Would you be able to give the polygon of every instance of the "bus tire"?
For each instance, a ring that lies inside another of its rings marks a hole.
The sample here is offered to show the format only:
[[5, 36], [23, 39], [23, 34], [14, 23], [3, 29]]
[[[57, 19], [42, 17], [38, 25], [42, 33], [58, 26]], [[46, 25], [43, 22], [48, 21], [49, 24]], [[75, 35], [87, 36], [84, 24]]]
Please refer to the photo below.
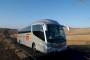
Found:
[[32, 47], [33, 52], [37, 52], [35, 42], [34, 44], [33, 42]]
[[22, 45], [20, 40], [19, 39], [19, 44]]

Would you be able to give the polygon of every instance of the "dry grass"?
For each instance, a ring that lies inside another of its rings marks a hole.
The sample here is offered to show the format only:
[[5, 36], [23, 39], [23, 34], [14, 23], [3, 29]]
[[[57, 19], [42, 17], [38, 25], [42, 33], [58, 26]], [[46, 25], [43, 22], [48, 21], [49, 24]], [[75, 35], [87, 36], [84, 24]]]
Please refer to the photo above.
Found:
[[67, 44], [70, 45], [86, 45], [90, 44], [90, 35], [67, 35]]
[[[11, 43], [9, 42], [7, 43], [3, 42], [7, 40], [4, 36], [0, 36], [0, 60], [20, 60], [18, 56], [9, 48], [7, 44]], [[12, 47], [12, 46], [11, 45], [11, 47]]]
[[[0, 60], [25, 60], [25, 58], [27, 58], [27, 56], [25, 55], [25, 53], [24, 53], [18, 49], [16, 46], [12, 43], [12, 40], [6, 38], [3, 33], [4, 31], [2, 29], [0, 33], [1, 33], [1, 36], [0, 36]], [[3, 31], [3, 32], [2, 31]], [[2, 33], [1, 33], [2, 32]]]
[[6, 42], [6, 46], [8, 46], [8, 49], [6, 50], [10, 50], [20, 58], [18, 59], [22, 59], [21, 60], [27, 57], [26, 56], [26, 55], [22, 53], [24, 52], [22, 52], [13, 44], [11, 40], [9, 40], [5, 39], [4, 41], [3, 39], [4, 45]]
[[70, 28], [71, 32], [69, 33], [66, 28], [67, 27], [64, 28], [67, 35], [90, 35], [90, 28]]
[[67, 43], [69, 45], [85, 45], [90, 44], [90, 28], [71, 28], [71, 32], [69, 33], [66, 28], [64, 28], [66, 33]]
[[90, 41], [90, 35], [68, 35], [66, 36], [67, 40], [73, 40], [71, 41], [75, 40], [77, 40], [84, 41], [82, 40], [89, 41]]

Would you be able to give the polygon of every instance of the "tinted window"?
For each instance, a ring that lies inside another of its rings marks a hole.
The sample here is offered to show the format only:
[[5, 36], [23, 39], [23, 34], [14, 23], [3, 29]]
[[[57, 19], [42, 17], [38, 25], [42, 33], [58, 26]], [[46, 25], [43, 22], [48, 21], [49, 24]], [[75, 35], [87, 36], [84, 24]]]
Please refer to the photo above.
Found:
[[31, 26], [27, 26], [29, 27], [26, 27], [18, 31], [18, 33], [26, 33], [31, 32]]
[[44, 31], [42, 25], [33, 25], [33, 34], [39, 38], [44, 41], [45, 40], [44, 35]]
[[60, 41], [65, 41], [66, 39], [65, 33], [63, 32], [65, 32], [62, 26], [61, 28], [59, 25], [53, 25], [49, 24], [48, 26], [47, 24], [48, 30], [47, 32], [46, 30], [47, 41], [52, 43], [55, 42], [53, 43], [58, 43]]

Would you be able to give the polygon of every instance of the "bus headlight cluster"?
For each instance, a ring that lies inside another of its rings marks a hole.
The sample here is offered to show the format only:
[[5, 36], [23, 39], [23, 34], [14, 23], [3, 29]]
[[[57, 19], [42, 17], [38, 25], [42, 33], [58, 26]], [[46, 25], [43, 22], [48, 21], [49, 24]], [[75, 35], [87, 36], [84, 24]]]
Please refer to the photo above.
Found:
[[51, 47], [48, 47], [48, 49], [51, 49]]

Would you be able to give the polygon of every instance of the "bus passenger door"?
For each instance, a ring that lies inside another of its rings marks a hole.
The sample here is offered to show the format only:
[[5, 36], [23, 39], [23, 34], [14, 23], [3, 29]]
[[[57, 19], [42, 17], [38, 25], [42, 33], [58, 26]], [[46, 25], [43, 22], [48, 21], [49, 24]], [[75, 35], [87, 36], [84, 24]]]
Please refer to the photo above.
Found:
[[45, 44], [45, 40], [44, 31], [43, 27], [41, 25], [39, 33], [39, 37], [41, 41], [40, 47], [43, 52], [44, 50]]
[[33, 25], [33, 33], [35, 38], [32, 39], [37, 40], [35, 41], [37, 50], [42, 51], [43, 51], [44, 47], [43, 47], [45, 43], [44, 32], [43, 26], [41, 25]]

